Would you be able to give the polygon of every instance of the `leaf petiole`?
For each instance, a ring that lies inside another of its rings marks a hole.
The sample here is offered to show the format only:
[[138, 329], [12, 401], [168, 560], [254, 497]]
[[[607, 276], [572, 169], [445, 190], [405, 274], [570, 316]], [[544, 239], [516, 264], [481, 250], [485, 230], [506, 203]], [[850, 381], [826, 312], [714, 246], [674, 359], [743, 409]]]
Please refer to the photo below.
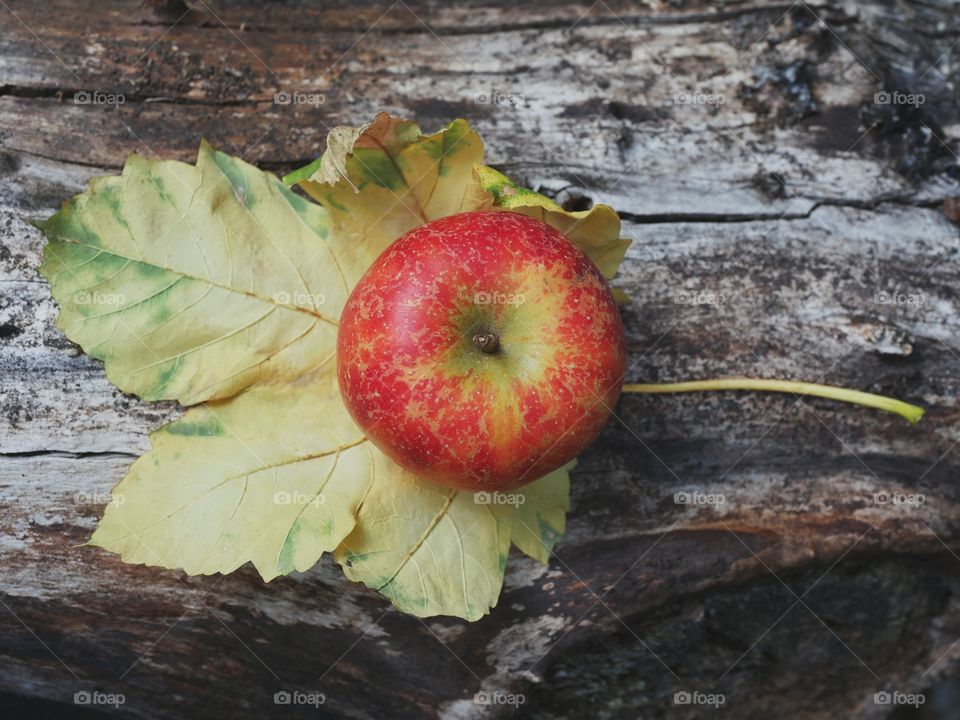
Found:
[[797, 395], [809, 395], [871, 407], [895, 413], [915, 425], [926, 411], [921, 407], [888, 397], [839, 387], [806, 382], [766, 379], [738, 378], [722, 378], [710, 380], [651, 384], [624, 384], [622, 391], [626, 393], [650, 393], [654, 394], [705, 391], [725, 391], [734, 390], [778, 392], [791, 393]]

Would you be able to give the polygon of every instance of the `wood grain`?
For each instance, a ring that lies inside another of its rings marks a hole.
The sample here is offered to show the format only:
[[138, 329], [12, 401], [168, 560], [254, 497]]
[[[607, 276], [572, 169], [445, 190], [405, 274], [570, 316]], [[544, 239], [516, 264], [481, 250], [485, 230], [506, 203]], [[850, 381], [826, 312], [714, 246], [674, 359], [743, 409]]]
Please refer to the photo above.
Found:
[[[724, 692], [726, 712], [745, 718], [887, 717], [891, 708], [873, 703], [877, 691], [925, 692], [927, 711], [953, 692], [960, 663], [960, 449], [960, 229], [957, 224], [960, 71], [955, 61], [960, 22], [950, 1], [784, 4], [775, 2], [423, 3], [177, 3], [34, 3], [6, 0], [0, 9], [0, 415], [0, 706], [6, 716], [98, 717], [111, 709], [73, 704], [76, 692], [123, 693], [122, 715], [141, 718], [237, 717], [703, 717], [710, 707], [673, 704], [675, 691]], [[43, 240], [28, 220], [47, 216], [95, 175], [117, 172], [129, 152], [191, 161], [200, 138], [280, 173], [317, 156], [330, 126], [363, 122], [380, 108], [410, 117], [430, 130], [462, 115], [478, 127], [494, 165], [573, 208], [606, 201], [619, 211], [634, 242], [616, 283], [634, 298], [625, 311], [632, 382], [740, 375], [812, 380], [890, 394], [930, 408], [917, 429], [889, 416], [815, 400], [747, 394], [621, 398], [615, 419], [577, 467], [568, 533], [549, 567], [512, 556], [503, 597], [491, 616], [476, 624], [400, 616], [373, 592], [346, 582], [333, 561], [265, 585], [249, 567], [225, 577], [188, 577], [177, 572], [124, 565], [108, 554], [83, 547], [112, 485], [148, 446], [148, 432], [180, 413], [173, 403], [147, 404], [111, 388], [99, 364], [83, 355], [52, 326], [56, 306], [37, 271]], [[324, 692], [321, 707], [274, 705], [274, 692]], [[521, 707], [475, 704], [480, 690], [523, 695]], [[676, 493], [723, 495], [723, 505], [678, 505]], [[917, 106], [876, 101], [883, 91], [925, 96]], [[77, 93], [123, 96], [123, 104], [78, 104]], [[311, 95], [312, 103], [277, 103], [276, 93]]]

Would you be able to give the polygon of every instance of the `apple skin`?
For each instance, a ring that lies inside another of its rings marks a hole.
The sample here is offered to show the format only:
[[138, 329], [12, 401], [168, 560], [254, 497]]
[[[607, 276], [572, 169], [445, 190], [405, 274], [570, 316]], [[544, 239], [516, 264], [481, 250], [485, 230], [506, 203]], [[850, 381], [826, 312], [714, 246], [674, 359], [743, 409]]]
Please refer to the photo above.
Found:
[[599, 435], [620, 395], [626, 360], [624, 332], [619, 312], [605, 279], [589, 258], [557, 230], [539, 220], [508, 211], [476, 211], [445, 217], [415, 228], [396, 240], [370, 267], [350, 295], [339, 322], [337, 355], [339, 387], [350, 414], [376, 447], [417, 476], [445, 486], [474, 491], [505, 491], [536, 480], [573, 459]]

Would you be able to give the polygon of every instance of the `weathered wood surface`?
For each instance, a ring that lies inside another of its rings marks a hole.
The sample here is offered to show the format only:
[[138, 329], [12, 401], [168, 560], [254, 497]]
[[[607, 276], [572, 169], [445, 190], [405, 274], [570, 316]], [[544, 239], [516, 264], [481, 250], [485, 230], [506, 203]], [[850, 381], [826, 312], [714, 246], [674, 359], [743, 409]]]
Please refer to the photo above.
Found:
[[[950, 677], [960, 669], [960, 411], [960, 213], [958, 177], [960, 13], [946, 0], [817, 4], [756, 2], [458, 3], [456, 7], [407, 2], [315, 7], [306, 4], [200, 3], [184, 15], [179, 3], [33, 3], [4, 0], [0, 15], [0, 710], [87, 718], [112, 709], [73, 706], [75, 691], [123, 692], [129, 717], [486, 717], [515, 711], [472, 702], [478, 689], [524, 694], [520, 715], [532, 717], [700, 717], [713, 709], [672, 704], [676, 690], [725, 693], [725, 713], [737, 717], [893, 717], [872, 699], [882, 689], [926, 692], [927, 711], [956, 689]], [[605, 200], [622, 213], [633, 244], [618, 282], [635, 300], [625, 311], [633, 382], [740, 374], [815, 380], [892, 394], [931, 408], [915, 430], [895, 417], [795, 397], [742, 395], [631, 397], [576, 471], [569, 532], [548, 569], [515, 555], [498, 608], [479, 623], [401, 617], [374, 593], [345, 581], [329, 558], [308, 573], [263, 584], [248, 567], [222, 579], [126, 565], [106, 553], [78, 548], [98, 519], [104, 496], [147, 445], [147, 432], [179, 412], [173, 404], [147, 404], [123, 395], [51, 325], [56, 309], [37, 269], [43, 240], [27, 221], [50, 213], [94, 175], [117, 171], [128, 152], [190, 160], [200, 139], [280, 172], [316, 156], [329, 126], [361, 123], [381, 108], [412, 117], [431, 129], [460, 115], [477, 124], [493, 164], [574, 206]], [[326, 694], [322, 708], [273, 705], [273, 693], [283, 689]], [[724, 494], [725, 505], [691, 507], [673, 503], [681, 490]], [[925, 94], [919, 108], [873, 102], [881, 90]], [[120, 107], [74, 103], [83, 91], [124, 94]], [[279, 91], [323, 94], [323, 104], [275, 104]], [[918, 506], [877, 503], [877, 492], [925, 496]], [[691, 92], [717, 96], [703, 104], [681, 102]]]

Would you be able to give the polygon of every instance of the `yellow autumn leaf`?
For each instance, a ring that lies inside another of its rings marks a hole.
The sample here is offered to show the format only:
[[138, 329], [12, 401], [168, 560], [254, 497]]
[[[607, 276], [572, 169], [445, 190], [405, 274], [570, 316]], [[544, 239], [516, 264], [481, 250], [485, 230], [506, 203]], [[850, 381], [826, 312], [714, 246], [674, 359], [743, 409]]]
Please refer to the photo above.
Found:
[[[105, 365], [108, 376], [118, 387], [148, 399], [174, 398], [187, 405], [202, 403], [151, 436], [152, 448], [121, 481], [90, 543], [120, 554], [125, 561], [182, 569], [192, 574], [231, 571], [251, 561], [265, 579], [308, 568], [334, 548], [347, 576], [376, 588], [404, 611], [419, 615], [450, 614], [475, 620], [497, 603], [511, 537], [521, 550], [544, 561], [562, 528], [569, 503], [569, 477], [565, 469], [527, 486], [526, 502], [518, 506], [481, 503], [470, 493], [450, 491], [416, 479], [382, 454], [364, 438], [343, 407], [334, 379], [337, 322], [350, 291], [375, 258], [399, 235], [425, 222], [454, 213], [495, 206], [540, 213], [548, 223], [569, 228], [570, 237], [612, 274], [620, 256], [619, 226], [602, 211], [580, 217], [530, 192], [525, 206], [508, 190], [507, 179], [482, 165], [483, 143], [463, 120], [425, 136], [415, 124], [381, 113], [367, 127], [334, 129], [322, 158], [284, 180], [299, 184], [317, 203], [304, 199], [272, 175], [202, 144], [196, 165], [131, 157], [120, 177], [98, 179], [40, 226], [49, 238], [42, 269], [61, 308], [57, 327]], [[604, 235], [591, 238], [582, 232], [583, 224]]]
[[512, 524], [511, 537], [513, 543], [519, 550], [543, 563], [548, 563], [552, 549], [565, 530], [567, 512], [570, 508], [570, 471], [575, 465], [574, 461], [534, 482], [519, 489], [517, 493], [521, 499], [511, 517]]
[[229, 573], [250, 560], [266, 581], [294, 570], [303, 571], [315, 564], [324, 551], [332, 551], [354, 527], [356, 511], [369, 490], [372, 476], [390, 473], [389, 461], [375, 454], [340, 402], [335, 378], [328, 371], [316, 371], [301, 379], [278, 385], [263, 384], [248, 389], [226, 402], [210, 402], [188, 411], [182, 419], [165, 425], [151, 435], [151, 451], [137, 460], [125, 478], [114, 488], [110, 505], [89, 543], [119, 554], [125, 562], [180, 568], [191, 574]]
[[333, 362], [338, 314], [357, 278], [348, 274], [333, 242], [332, 227], [325, 210], [296, 196], [272, 176], [202, 144], [196, 166], [131, 156], [120, 177], [99, 178], [40, 227], [49, 238], [41, 268], [61, 309], [56, 325], [90, 355], [104, 361], [108, 378], [121, 389], [152, 400], [171, 398], [186, 404], [229, 397], [249, 385], [266, 380], [292, 380], [320, 364]]
[[326, 152], [313, 163], [285, 177], [284, 182], [298, 185], [327, 209], [344, 242], [372, 246], [381, 251], [404, 233], [431, 220], [465, 211], [493, 207], [493, 196], [478, 184], [473, 168], [483, 159], [483, 143], [463, 119], [455, 121], [439, 132], [424, 137], [415, 123], [380, 113], [369, 125], [359, 129], [339, 127], [331, 131]]
[[376, 478], [368, 498], [360, 508], [356, 529], [341, 543], [336, 555], [348, 579], [363, 582], [388, 597], [399, 610], [422, 617], [440, 614], [452, 614], [470, 620], [477, 620], [495, 605], [499, 596], [509, 549], [512, 511], [508, 506], [478, 502], [476, 494], [432, 485], [407, 474]]
[[616, 212], [609, 206], [600, 203], [585, 211], [567, 211], [554, 201], [531, 190], [521, 187], [499, 172], [487, 166], [479, 166], [477, 172], [482, 187], [493, 194], [496, 206], [536, 218], [554, 227], [563, 233], [589, 257], [609, 281], [614, 277], [631, 241], [620, 237], [620, 220]]

